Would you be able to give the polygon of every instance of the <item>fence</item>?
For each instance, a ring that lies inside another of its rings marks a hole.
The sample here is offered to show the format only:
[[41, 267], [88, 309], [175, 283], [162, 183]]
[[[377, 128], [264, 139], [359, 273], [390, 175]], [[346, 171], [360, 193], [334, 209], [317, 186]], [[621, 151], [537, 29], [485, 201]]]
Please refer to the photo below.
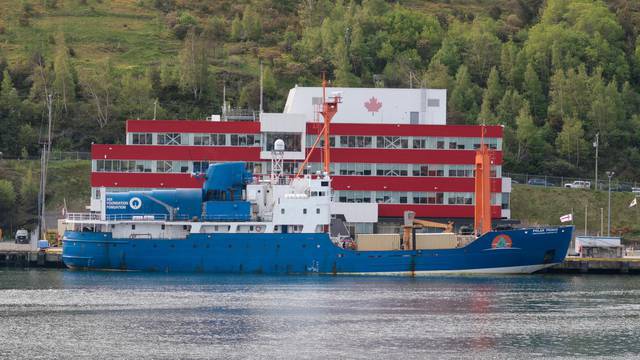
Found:
[[[596, 189], [595, 179], [585, 178], [539, 175], [521, 174], [504, 172], [502, 177], [509, 177], [512, 179], [512, 183], [534, 185], [548, 187], [571, 187], [567, 185], [576, 181], [585, 181], [590, 182], [590, 189]], [[635, 192], [640, 193], [640, 182], [622, 181], [612, 178], [611, 183], [611, 191], [630, 192]], [[597, 190], [608, 190], [609, 181], [604, 173], [602, 178], [598, 177]]]
[[[73, 160], [77, 161], [82, 160], [91, 160], [91, 153], [87, 152], [55, 151], [50, 152], [49, 161], [56, 161]], [[25, 158], [19, 157], [2, 156], [2, 153], [0, 153], [0, 160], [4, 159], [9, 160], [40, 160], [40, 155], [35, 156], [29, 156]]]

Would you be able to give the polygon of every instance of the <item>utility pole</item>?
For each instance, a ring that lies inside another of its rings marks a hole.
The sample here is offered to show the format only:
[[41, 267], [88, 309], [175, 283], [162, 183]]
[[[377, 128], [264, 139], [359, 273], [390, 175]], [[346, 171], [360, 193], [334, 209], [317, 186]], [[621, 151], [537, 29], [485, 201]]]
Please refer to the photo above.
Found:
[[595, 190], [598, 190], [598, 157], [599, 137], [599, 133], [597, 133], [596, 136], [595, 141], [593, 144], [596, 150], [595, 155]]
[[588, 214], [588, 205], [585, 205], [585, 220], [584, 231], [584, 235], [587, 236], [587, 230]]
[[38, 209], [40, 218], [38, 231], [39, 239], [44, 239], [46, 232], [45, 214], [46, 206], [45, 198], [46, 196], [46, 186], [48, 162], [49, 155], [51, 148], [52, 120], [52, 95], [48, 94], [47, 98], [48, 116], [48, 125], [47, 138], [43, 142], [41, 158], [41, 168], [40, 189]]
[[157, 109], [158, 99], [155, 99], [154, 102], [154, 113], [153, 120], [156, 120], [157, 118]]
[[601, 220], [600, 235], [600, 236], [604, 236], [604, 232], [603, 231], [604, 228], [603, 223], [604, 225], [603, 218], [603, 208], [600, 208], [601, 212], [600, 216]]
[[607, 236], [611, 235], [610, 229], [611, 231], [611, 181], [612, 175], [613, 177], [615, 173], [612, 171], [607, 171], [606, 173], [608, 177], [608, 228], [607, 226], [608, 231]]

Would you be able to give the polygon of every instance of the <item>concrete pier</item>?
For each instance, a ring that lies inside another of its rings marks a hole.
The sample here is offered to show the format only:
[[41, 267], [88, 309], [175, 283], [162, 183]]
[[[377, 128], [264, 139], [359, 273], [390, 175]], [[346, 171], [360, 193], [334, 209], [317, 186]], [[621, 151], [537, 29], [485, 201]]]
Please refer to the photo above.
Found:
[[551, 273], [563, 273], [586, 274], [640, 274], [640, 258], [635, 257], [613, 258], [591, 258], [567, 257], [563, 263], [544, 270], [544, 272]]
[[24, 268], [29, 267], [63, 268], [62, 255], [61, 249], [55, 248], [44, 250], [34, 250], [31, 244], [17, 244], [4, 242], [0, 242], [0, 266]]

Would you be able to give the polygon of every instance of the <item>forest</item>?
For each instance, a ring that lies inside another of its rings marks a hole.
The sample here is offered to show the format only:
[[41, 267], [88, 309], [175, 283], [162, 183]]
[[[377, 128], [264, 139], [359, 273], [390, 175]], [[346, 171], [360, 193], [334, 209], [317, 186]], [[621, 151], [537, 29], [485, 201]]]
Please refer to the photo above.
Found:
[[640, 173], [640, 23], [640, 3], [628, 0], [595, 1], [591, 0], [417, 1], [350, 0], [247, 0], [243, 1], [171, 0], [110, 1], [106, 0], [26, 0], [0, 2], [0, 147], [3, 158], [36, 158], [45, 128], [48, 98], [53, 99], [55, 151], [88, 151], [91, 143], [123, 143], [124, 120], [141, 118], [202, 119], [221, 110], [223, 85], [232, 107], [258, 109], [259, 97], [259, 62], [264, 64], [265, 110], [281, 112], [289, 88], [295, 85], [317, 85], [324, 70], [334, 86], [447, 88], [449, 123], [505, 125], [505, 172], [592, 177], [595, 157], [592, 143], [599, 134], [599, 168], [615, 171], [619, 179], [635, 180]]

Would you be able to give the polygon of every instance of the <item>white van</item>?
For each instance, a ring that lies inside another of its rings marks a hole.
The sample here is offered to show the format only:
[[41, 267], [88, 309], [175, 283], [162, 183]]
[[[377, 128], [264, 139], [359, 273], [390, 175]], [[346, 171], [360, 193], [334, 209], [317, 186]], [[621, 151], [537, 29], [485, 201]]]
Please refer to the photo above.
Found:
[[575, 180], [577, 181], [572, 181], [574, 182], [564, 184], [565, 189], [566, 188], [583, 189], [588, 189], [591, 187], [591, 183], [588, 181], [583, 181]]

